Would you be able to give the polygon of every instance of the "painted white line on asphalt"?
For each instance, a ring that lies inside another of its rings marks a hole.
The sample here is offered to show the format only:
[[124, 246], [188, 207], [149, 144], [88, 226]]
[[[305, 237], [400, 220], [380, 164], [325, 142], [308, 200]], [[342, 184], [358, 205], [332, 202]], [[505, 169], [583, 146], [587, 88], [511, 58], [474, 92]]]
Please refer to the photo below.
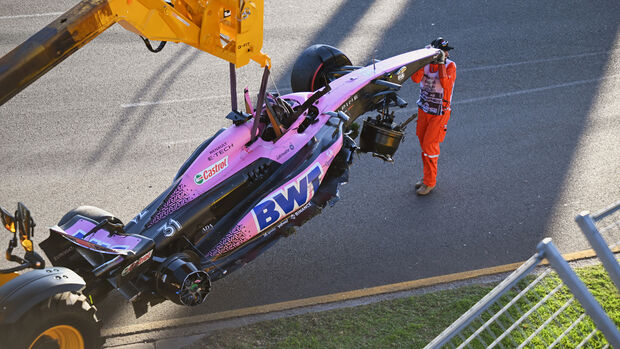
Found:
[[175, 145], [185, 144], [196, 143], [200, 143], [206, 140], [204, 139], [206, 138], [194, 138], [192, 139], [181, 139], [183, 140], [165, 142], [164, 144], [169, 147]]
[[[574, 86], [598, 82], [603, 80], [610, 79], [619, 78], [620, 74], [604, 77], [585, 80], [581, 80], [565, 83], [553, 85], [530, 89], [520, 90], [511, 92], [488, 96], [459, 100], [455, 100], [452, 105], [464, 104], [477, 102], [494, 99], [502, 98], [543, 91], [554, 89]], [[169, 147], [173, 145], [187, 143], [194, 143], [200, 141], [196, 139], [183, 139], [181, 140], [164, 143]], [[417, 105], [413, 104], [405, 108], [399, 110], [404, 113], [414, 112], [417, 111]], [[157, 104], [153, 102], [146, 102], [144, 103]], [[216, 98], [224, 98], [220, 96]]]
[[407, 6], [408, 0], [393, 0], [389, 1], [372, 1], [370, 7], [365, 9], [363, 17], [351, 24], [347, 35], [344, 36], [345, 39], [337, 46], [344, 52], [354, 52], [358, 58], [368, 59], [375, 58], [376, 53], [376, 49], [380, 44], [381, 40], [397, 19], [405, 13], [401, 10]]
[[[559, 88], [575, 86], [585, 84], [593, 83], [608, 79], [619, 78], [620, 74], [604, 77], [592, 79], [575, 81], [566, 83], [553, 85], [530, 89], [516, 91], [494, 95], [460, 100], [455, 100], [450, 104], [455, 105], [471, 103], [500, 98], [509, 97], [518, 95], [531, 93], [554, 89]], [[417, 104], [413, 103], [408, 106], [399, 110], [404, 113], [416, 112], [418, 109]]]
[[[598, 82], [609, 79], [620, 78], [620, 74], [615, 74], [617, 75], [612, 75], [593, 79], [573, 81], [571, 82], [553, 85], [530, 89], [520, 90], [494, 95], [479, 97], [453, 101], [451, 104], [454, 105], [471, 103], [500, 98], [508, 97], [525, 94], [549, 90], [559, 88], [569, 87], [574, 86]], [[405, 112], [413, 112], [417, 110], [417, 106], [414, 102], [407, 107], [399, 110]]]
[[564, 56], [542, 59], [526, 61], [506, 63], [502, 64], [481, 66], [477, 67], [459, 69], [458, 72], [466, 72], [482, 70], [501, 68], [522, 65], [543, 63], [550, 62], [559, 61], [568, 59], [586, 57], [605, 54], [611, 53], [607, 51], [601, 51], [599, 52], [595, 52]]
[[[457, 100], [452, 103], [453, 105], [471, 103], [500, 98], [516, 96], [524, 94], [544, 91], [558, 88], [575, 86], [589, 84], [607, 79], [612, 79], [620, 77], [620, 74], [617, 74], [594, 79], [572, 81], [561, 84], [539, 87], [503, 93], [495, 95]], [[141, 102], [137, 103], [121, 104], [121, 108], [125, 108], [146, 107], [144, 106], [188, 102], [194, 102], [228, 97], [228, 95], [224, 96], [214, 96], [195, 98], [177, 99], [155, 102]]]
[[[459, 72], [466, 72], [500, 68], [530, 64], [534, 64], [557, 61], [575, 58], [585, 57], [606, 54], [610, 52], [606, 51], [598, 51], [600, 52], [595, 52], [572, 55], [550, 58], [535, 60], [508, 63], [495, 65], [491, 65], [469, 68], [460, 69]], [[538, 88], [534, 89], [517, 91], [493, 96], [489, 96], [464, 100], [462, 101], [456, 101], [452, 104], [465, 103], [469, 103], [482, 100], [498, 98], [541, 91], [555, 88], [571, 86], [598, 81], [605, 78], [599, 78], [597, 79], [577, 81], [569, 83]], [[130, 108], [157, 105], [188, 102], [201, 101], [213, 99], [219, 99], [228, 97], [228, 95], [224, 96], [215, 96], [195, 98], [171, 100], [153, 101], [124, 104], [121, 105], [122, 108]], [[293, 91], [281, 91], [285, 94]]]
[[9, 19], [29, 18], [37, 17], [56, 16], [63, 14], [63, 12], [50, 12], [52, 13], [32, 14], [23, 15], [5, 16], [0, 16], [0, 20]]
[[130, 108], [148, 106], [166, 104], [201, 101], [215, 99], [220, 99], [224, 98], [228, 96], [220, 95], [222, 96], [214, 96], [202, 97], [182, 99], [169, 100], [155, 101], [150, 101], [134, 103], [122, 104], [120, 108]]
[[481, 101], [485, 100], [501, 98], [514, 96], [524, 94], [537, 92], [549, 90], [559, 88], [568, 87], [597, 82], [608, 79], [611, 79], [620, 77], [620, 74], [617, 74], [604, 77], [592, 79], [584, 80], [573, 81], [571, 82], [553, 85], [530, 89], [520, 90], [511, 92], [488, 96], [467, 99], [455, 101], [455, 102], [451, 104], [461, 104], [472, 103]]

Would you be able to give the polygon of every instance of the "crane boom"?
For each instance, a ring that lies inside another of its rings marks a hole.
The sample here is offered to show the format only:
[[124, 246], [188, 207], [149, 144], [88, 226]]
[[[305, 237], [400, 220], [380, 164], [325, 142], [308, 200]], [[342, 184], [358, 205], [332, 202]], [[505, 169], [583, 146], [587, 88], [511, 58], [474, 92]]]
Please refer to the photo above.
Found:
[[238, 67], [245, 65], [252, 59], [263, 67], [271, 65], [270, 58], [261, 52], [263, 39], [263, 0], [174, 0], [170, 3], [159, 0], [83, 0], [0, 59], [0, 106], [66, 58], [117, 22], [126, 29], [150, 40], [181, 42], [221, 58]]

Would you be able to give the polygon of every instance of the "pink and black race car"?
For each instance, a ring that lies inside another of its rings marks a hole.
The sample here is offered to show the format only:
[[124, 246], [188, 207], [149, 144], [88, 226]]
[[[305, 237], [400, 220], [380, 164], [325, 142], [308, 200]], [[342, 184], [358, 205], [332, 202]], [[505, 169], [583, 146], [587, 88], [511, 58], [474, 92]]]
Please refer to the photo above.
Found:
[[[31, 271], [25, 275], [42, 280], [57, 275], [56, 281], [43, 282], [38, 287], [47, 291], [28, 295], [30, 304], [35, 304], [59, 292], [71, 292], [89, 298], [91, 306], [115, 289], [132, 302], [137, 316], [144, 314], [149, 306], [168, 300], [192, 307], [204, 302], [212, 283], [252, 260], [281, 237], [285, 237], [338, 198], [338, 186], [348, 180], [349, 166], [356, 151], [368, 152], [390, 162], [403, 136], [406, 123], [396, 124], [390, 108], [407, 106], [407, 102], [397, 95], [401, 86], [418, 69], [440, 58], [441, 51], [428, 48], [412, 51], [365, 66], [354, 66], [342, 52], [328, 45], [314, 45], [304, 51], [294, 65], [291, 79], [292, 93], [278, 96], [265, 92], [269, 70], [265, 70], [256, 103], [251, 102], [248, 90], [244, 94], [245, 111], [238, 110], [233, 96], [233, 109], [227, 117], [233, 123], [202, 143], [185, 162], [167, 189], [126, 224], [104, 210], [92, 206], [78, 208], [65, 214], [40, 246], [55, 267]], [[0, 311], [0, 320], [11, 325], [20, 319], [29, 307], [19, 307], [22, 284], [0, 289], [0, 299], [7, 307]], [[18, 222], [18, 232], [29, 239], [30, 215], [22, 205], [17, 218], [3, 211], [3, 222]], [[377, 112], [364, 119], [358, 145], [355, 119], [368, 112]], [[32, 251], [23, 261], [25, 265], [43, 261]], [[90, 316], [80, 326], [89, 326]]]

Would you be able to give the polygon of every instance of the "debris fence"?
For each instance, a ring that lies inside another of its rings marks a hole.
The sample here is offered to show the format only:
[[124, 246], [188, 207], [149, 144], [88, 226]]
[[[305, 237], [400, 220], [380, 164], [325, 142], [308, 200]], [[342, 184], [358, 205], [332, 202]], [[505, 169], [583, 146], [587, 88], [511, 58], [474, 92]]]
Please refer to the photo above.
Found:
[[[551, 240], [547, 238], [538, 244], [536, 253], [425, 347], [432, 348], [620, 348], [620, 333], [616, 324], [612, 321], [581, 280], [564, 259]], [[620, 291], [620, 266], [611, 249], [615, 248], [620, 240], [620, 201], [609, 208], [594, 215], [584, 212], [575, 219], [593, 247], [616, 286]], [[620, 293], [616, 292], [612, 297], [620, 297]], [[548, 266], [543, 266], [544, 260], [548, 261]]]

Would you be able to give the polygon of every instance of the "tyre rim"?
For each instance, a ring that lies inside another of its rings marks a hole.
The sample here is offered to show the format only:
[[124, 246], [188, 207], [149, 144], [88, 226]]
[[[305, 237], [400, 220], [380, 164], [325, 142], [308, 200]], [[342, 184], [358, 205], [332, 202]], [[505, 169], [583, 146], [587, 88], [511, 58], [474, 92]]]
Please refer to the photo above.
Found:
[[75, 327], [67, 325], [59, 325], [53, 327], [46, 330], [37, 337], [29, 348], [30, 349], [36, 348], [37, 342], [45, 338], [53, 340], [57, 342], [60, 349], [82, 349], [85, 347], [83, 338], [81, 334]]

